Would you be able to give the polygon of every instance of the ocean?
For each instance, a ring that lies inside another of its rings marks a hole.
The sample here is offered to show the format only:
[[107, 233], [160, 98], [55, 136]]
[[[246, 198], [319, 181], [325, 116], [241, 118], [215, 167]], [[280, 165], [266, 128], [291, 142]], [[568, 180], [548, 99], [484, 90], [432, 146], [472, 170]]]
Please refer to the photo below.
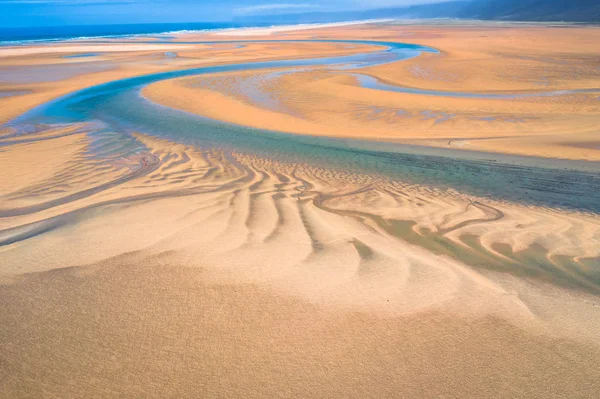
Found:
[[190, 31], [207, 31], [246, 27], [260, 27], [273, 26], [270, 24], [265, 24], [255, 23], [251, 25], [242, 23], [224, 22], [219, 23], [215, 22], [200, 22], [196, 23], [163, 23], [141, 24], [97, 25], [73, 26], [26, 27], [18, 28], [0, 28], [0, 45], [12, 45], [40, 41], [40, 42], [81, 38], [126, 36], [148, 34], [163, 34], [171, 32]]

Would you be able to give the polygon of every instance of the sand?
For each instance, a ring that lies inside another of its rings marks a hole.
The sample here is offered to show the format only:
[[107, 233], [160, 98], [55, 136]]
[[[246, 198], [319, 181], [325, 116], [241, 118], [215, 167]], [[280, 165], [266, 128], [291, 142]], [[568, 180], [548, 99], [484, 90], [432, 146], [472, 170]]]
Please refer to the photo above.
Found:
[[[249, 44], [242, 48], [224, 44], [173, 45], [168, 43], [157, 45], [115, 43], [111, 44], [61, 45], [8, 48], [0, 49], [0, 91], [17, 92], [18, 95], [0, 97], [0, 123], [5, 123], [37, 105], [50, 101], [66, 94], [105, 82], [153, 73], [229, 63], [265, 61], [272, 59], [305, 58], [350, 54], [362, 51], [373, 51], [375, 47], [367, 46], [360, 48], [349, 49], [327, 43], [293, 43], [287, 44], [267, 43]], [[83, 53], [98, 54], [92, 57], [68, 58], [63, 56]], [[175, 53], [174, 59], [165, 53]]]
[[[336, 38], [348, 37], [375, 40], [403, 40], [436, 48], [440, 54], [424, 54], [413, 59], [352, 71], [300, 71], [294, 74], [283, 74], [263, 88], [277, 103], [279, 109], [267, 109], [240, 91], [234, 82], [260, 79], [266, 72], [232, 73], [213, 78], [214, 84], [197, 84], [211, 79], [188, 78], [160, 82], [144, 89], [145, 96], [162, 104], [233, 123], [292, 133], [395, 141], [423, 145], [556, 158], [599, 160], [598, 123], [600, 114], [597, 42], [600, 38], [600, 28], [481, 26], [392, 27], [372, 25], [320, 31], [319, 38]], [[377, 78], [381, 82], [397, 86], [447, 92], [490, 93], [524, 96], [510, 99], [462, 98], [391, 92], [359, 87], [353, 72]], [[597, 89], [588, 93], [563, 93], [563, 90]], [[289, 39], [301, 38], [301, 32]]]
[[162, 45], [142, 44], [132, 45], [134, 44], [116, 45], [96, 45], [73, 45], [67, 46], [63, 45], [49, 46], [1, 48], [0, 51], [0, 57], [23, 56], [27, 55], [48, 54], [55, 53], [72, 54], [94, 52], [126, 52], [168, 50], [180, 50], [192, 47], [184, 45]]
[[[35, 149], [37, 163], [24, 162], [4, 179], [6, 188], [50, 164], [57, 176], [3, 192], [2, 227], [2, 310], [4, 382], [0, 387], [5, 396], [139, 396], [152, 387], [152, 396], [270, 396], [276, 394], [315, 397], [324, 394], [343, 397], [401, 395], [468, 397], [497, 397], [500, 388], [506, 397], [593, 397], [596, 391], [599, 317], [596, 279], [600, 221], [596, 216], [486, 201], [473, 203], [473, 198], [305, 165], [283, 164], [242, 154], [224, 154], [139, 135], [149, 152], [117, 162], [83, 156], [85, 138], [74, 135], [33, 144], [12, 146], [2, 159], [9, 168]], [[46, 146], [54, 140], [61, 150], [62, 162], [44, 162], [55, 152]], [[518, 260], [540, 255], [544, 265], [506, 261], [506, 253]], [[438, 252], [436, 241], [448, 248], [466, 247], [465, 251]], [[424, 240], [417, 232], [427, 229], [435, 233]], [[499, 253], [501, 243], [514, 252]], [[386, 228], [394, 220], [398, 230]], [[401, 221], [412, 227], [401, 229]]]
[[462, 318], [434, 312], [412, 316], [382, 319], [368, 314], [332, 312], [249, 285], [222, 285], [205, 281], [202, 271], [173, 265], [169, 258], [148, 258], [132, 255], [82, 269], [63, 269], [48, 275], [32, 275], [18, 286], [0, 288], [1, 296], [11, 305], [2, 307], [4, 342], [11, 342], [5, 350], [3, 393], [9, 397], [193, 397], [422, 397], [525, 398], [562, 397], [594, 398], [597, 391], [597, 350], [564, 340], [556, 340], [530, 334], [502, 321], [490, 318]]
[[[0, 133], [0, 374], [0, 397], [319, 397], [594, 398], [600, 388], [599, 356], [600, 302], [600, 217], [595, 214], [470, 195], [456, 190], [416, 184], [375, 175], [220, 148], [205, 148], [139, 132], [127, 135], [108, 131], [98, 134], [98, 126], [92, 121], [71, 126], [39, 125], [32, 130], [3, 129]], [[116, 66], [112, 70], [22, 87], [33, 92], [0, 99], [5, 120], [59, 95], [102, 82], [151, 72], [255, 59], [349, 53], [356, 50], [326, 44], [277, 46], [264, 43], [236, 49], [195, 46], [166, 61], [161, 54], [152, 51], [114, 52], [100, 57]], [[274, 124], [287, 114], [252, 105], [230, 85], [225, 93], [191, 86], [185, 79], [150, 85], [144, 95], [178, 108], [187, 109], [169, 95], [177, 93], [196, 103], [199, 90], [216, 106], [226, 106], [229, 114], [256, 112]], [[358, 90], [351, 79], [320, 70], [299, 72], [273, 81], [281, 98], [317, 93], [331, 94], [342, 111]], [[15, 63], [65, 63], [63, 58], [39, 54], [12, 58]], [[322, 29], [331, 34], [367, 36], [373, 27]], [[207, 76], [203, 84], [231, 81], [229, 75]], [[377, 94], [361, 100], [388, 103], [399, 100]], [[348, 114], [326, 110], [332, 120], [342, 121]], [[310, 128], [325, 124], [293, 116]], [[576, 114], [573, 120], [593, 118], [593, 106], [588, 114]], [[567, 106], [532, 103], [531, 113], [542, 107]], [[478, 135], [464, 125], [468, 139]], [[586, 155], [588, 141], [577, 150]]]

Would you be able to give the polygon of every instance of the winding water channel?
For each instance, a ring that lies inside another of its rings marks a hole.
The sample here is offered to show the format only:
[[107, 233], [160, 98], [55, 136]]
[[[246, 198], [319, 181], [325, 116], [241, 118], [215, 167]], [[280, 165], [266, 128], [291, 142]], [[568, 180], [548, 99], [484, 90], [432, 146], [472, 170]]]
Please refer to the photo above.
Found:
[[[119, 133], [119, 151], [139, 151], [143, 146], [129, 133], [140, 132], [209, 148], [246, 152], [289, 162], [303, 162], [358, 172], [380, 174], [392, 179], [444, 188], [452, 188], [468, 194], [552, 207], [559, 207], [600, 213], [600, 164], [592, 162], [559, 160], [433, 148], [367, 141], [304, 136], [254, 129], [213, 120], [152, 103], [141, 96], [140, 92], [145, 86], [162, 80], [224, 72], [307, 66], [329, 66], [345, 69], [354, 69], [416, 57], [423, 52], [436, 52], [431, 48], [408, 44], [371, 41], [316, 41], [381, 46], [381, 50], [348, 56], [247, 63], [213, 66], [153, 74], [110, 82], [79, 91], [33, 109], [8, 123], [19, 130], [38, 124], [72, 123], [95, 121], [99, 127], [91, 135], [100, 143], [115, 139], [115, 132]], [[390, 90], [363, 74], [362, 81], [364, 86], [379, 89]]]

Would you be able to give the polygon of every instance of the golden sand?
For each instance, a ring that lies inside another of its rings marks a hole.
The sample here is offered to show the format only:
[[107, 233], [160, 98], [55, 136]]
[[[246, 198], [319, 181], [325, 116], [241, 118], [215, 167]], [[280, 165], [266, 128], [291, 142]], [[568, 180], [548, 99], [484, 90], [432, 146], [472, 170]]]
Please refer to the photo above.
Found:
[[[600, 160], [600, 146], [598, 124], [600, 117], [599, 92], [563, 94], [561, 90], [600, 89], [600, 77], [598, 71], [600, 28], [503, 27], [399, 27], [349, 28], [322, 32], [318, 37], [337, 38], [347, 37], [376, 40], [397, 40], [426, 45], [439, 49], [441, 54], [425, 54], [409, 60], [351, 71], [330, 71], [322, 69], [283, 75], [264, 89], [281, 104], [279, 110], [268, 110], [237, 92], [231, 81], [258, 78], [267, 72], [242, 72], [225, 74], [211, 87], [198, 87], [195, 77], [160, 82], [146, 88], [143, 95], [160, 103], [213, 118], [239, 124], [292, 133], [395, 141], [424, 145], [547, 157], [594, 160]], [[531, 97], [504, 99], [461, 98], [390, 92], [359, 87], [352, 71], [374, 77], [384, 83], [418, 89], [480, 93], [531, 94]], [[535, 93], [559, 91], [556, 95], [534, 97]]]
[[[363, 51], [374, 51], [376, 47], [364, 46], [350, 49], [329, 43], [256, 43], [239, 49], [231, 45], [166, 45], [114, 44], [65, 45], [0, 49], [0, 70], [7, 81], [0, 80], [0, 91], [23, 91], [18, 96], [0, 97], [0, 123], [4, 123], [37, 105], [50, 101], [61, 96], [81, 89], [110, 81], [153, 73], [231, 63], [264, 61], [274, 59], [299, 58], [310, 58], [351, 54]], [[75, 76], [66, 75], [58, 79], [52, 79], [52, 68], [68, 66]], [[13, 72], [27, 73], [35, 83], [11, 82], [10, 77]], [[66, 58], [62, 56], [98, 52], [98, 56], [79, 58]], [[88, 73], [82, 67], [97, 65], [99, 69]], [[177, 56], [173, 59], [167, 58], [164, 52], [172, 52]], [[84, 72], [75, 74], [80, 66]], [[30, 72], [24, 67], [35, 67]]]
[[[597, 380], [599, 286], [592, 284], [595, 264], [585, 260], [599, 256], [600, 220], [595, 216], [481, 200], [365, 176], [236, 154], [233, 164], [226, 154], [138, 135], [138, 139], [149, 148], [147, 153], [109, 165], [103, 159], [82, 157], [84, 138], [76, 135], [11, 147], [2, 157], [10, 173], [4, 177], [2, 241], [14, 243], [2, 246], [2, 328], [5, 374], [2, 393], [9, 396], [141, 395], [151, 386], [157, 396], [270, 396], [281, 392], [312, 397], [327, 392], [334, 396], [393, 395], [496, 397], [501, 386], [510, 397], [593, 397]], [[23, 188], [22, 178], [45, 166], [51, 165], [56, 176]], [[507, 261], [506, 256], [525, 259], [536, 254], [551, 260], [543, 269], [532, 264]], [[51, 143], [62, 149], [63, 160], [47, 162], [55, 157]], [[464, 253], [440, 251], [439, 242], [446, 248], [465, 247]], [[37, 162], [27, 162], [24, 153], [35, 153]], [[478, 264], [481, 250], [486, 261]], [[102, 191], [85, 192], [102, 185]]]
[[[348, 171], [272, 159], [254, 154], [189, 145], [140, 133], [132, 137], [106, 133], [107, 147], [118, 148], [122, 140], [136, 140], [142, 149], [134, 153], [104, 152], [95, 148], [94, 123], [69, 126], [38, 126], [36, 132], [17, 134], [10, 127], [0, 132], [0, 393], [0, 397], [319, 397], [594, 398], [600, 389], [599, 355], [600, 305], [599, 292], [600, 218], [594, 214], [513, 203]], [[105, 81], [157, 71], [253, 59], [274, 59], [281, 50], [286, 57], [347, 53], [354, 50], [328, 45], [278, 47], [262, 44], [240, 49], [218, 49], [199, 46], [181, 52], [170, 62], [154, 51], [101, 55], [116, 65], [115, 69], [25, 87], [33, 92], [1, 99], [1, 117], [6, 119], [58, 95]], [[358, 92], [365, 102], [390, 106], [404, 100], [358, 88], [350, 78], [319, 70], [292, 74], [274, 82], [282, 99], [319, 93], [343, 105], [322, 111], [338, 124], [349, 116], [342, 111]], [[229, 117], [252, 110], [272, 123], [292, 123], [281, 113], [257, 108], [234, 91], [224, 93], [192, 87], [185, 79], [151, 85], [144, 94], [186, 110], [185, 103], [176, 103], [175, 92], [194, 103], [202, 92], [204, 106], [227, 106]], [[309, 31], [314, 34], [384, 37], [401, 28], [373, 26]], [[523, 103], [527, 112], [567, 109], [565, 104]], [[23, 65], [42, 57], [65, 63], [63, 58], [38, 54], [12, 58]], [[592, 107], [575, 118], [582, 128], [597, 111]], [[364, 120], [359, 125], [384, 134], [384, 123]], [[297, 118], [308, 128], [323, 126], [327, 119]], [[464, 124], [464, 138], [478, 136]], [[206, 77], [227, 81], [229, 74]], [[411, 104], [417, 111], [424, 102]]]

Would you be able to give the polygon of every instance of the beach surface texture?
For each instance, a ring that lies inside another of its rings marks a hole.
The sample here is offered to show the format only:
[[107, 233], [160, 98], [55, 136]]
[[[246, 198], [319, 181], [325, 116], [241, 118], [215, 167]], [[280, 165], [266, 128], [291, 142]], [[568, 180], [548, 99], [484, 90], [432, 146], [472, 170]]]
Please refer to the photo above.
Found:
[[600, 383], [600, 27], [493, 24], [399, 24], [388, 21], [360, 23], [93, 39], [0, 47], [0, 389], [0, 398], [280, 397], [335, 398], [598, 398]]

